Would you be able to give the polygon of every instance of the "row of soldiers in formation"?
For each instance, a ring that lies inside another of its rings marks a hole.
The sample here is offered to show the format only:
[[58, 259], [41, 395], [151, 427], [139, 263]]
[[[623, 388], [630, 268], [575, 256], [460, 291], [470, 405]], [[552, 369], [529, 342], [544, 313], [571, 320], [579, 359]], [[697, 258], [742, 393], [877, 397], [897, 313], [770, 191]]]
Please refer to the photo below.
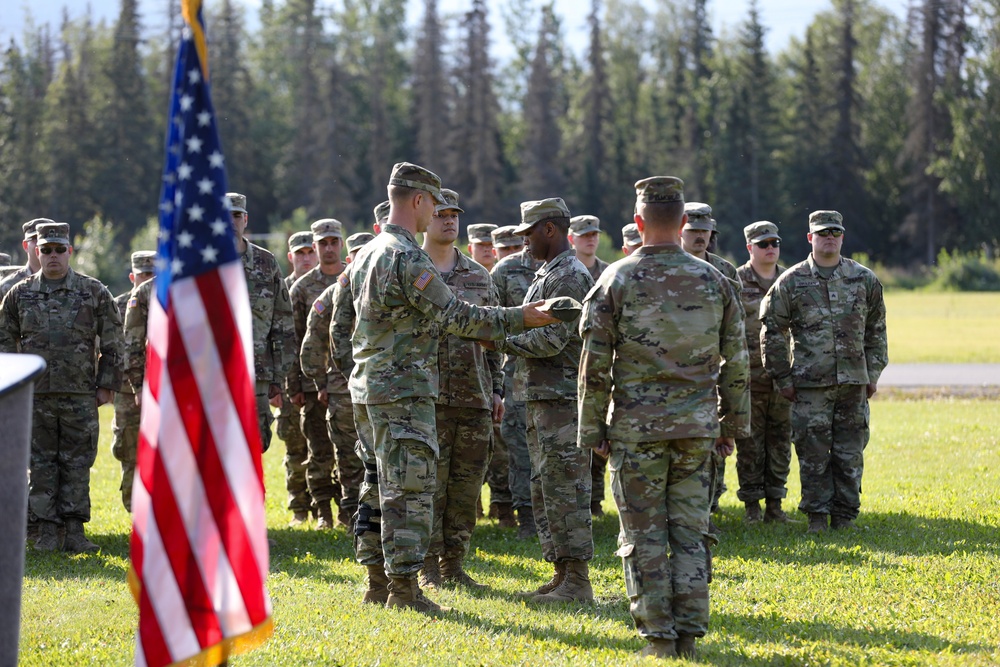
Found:
[[[637, 182], [635, 222], [623, 228], [625, 259], [610, 266], [596, 257], [601, 225], [595, 216], [572, 216], [558, 197], [523, 203], [518, 226], [469, 225], [469, 258], [454, 246], [459, 233], [460, 198], [423, 167], [400, 162], [389, 177], [389, 200], [376, 207], [373, 231], [347, 237], [347, 263], [342, 263], [343, 225], [328, 217], [288, 239], [292, 274], [283, 278], [273, 255], [244, 239], [249, 217], [244, 196], [230, 192], [232, 220], [251, 298], [258, 411], [265, 450], [271, 441], [272, 407], [279, 408], [277, 433], [286, 444], [286, 479], [292, 523], [306, 523], [314, 513], [317, 528], [353, 525], [359, 562], [369, 571], [364, 601], [441, 611], [420, 589], [448, 583], [481, 587], [464, 569], [484, 477], [491, 481], [491, 509], [509, 526], [515, 509], [521, 537], [537, 535], [553, 578], [524, 596], [539, 603], [593, 600], [587, 562], [593, 557], [592, 514], [599, 512], [607, 463], [622, 529], [619, 540], [632, 616], [651, 656], [693, 655], [695, 639], [707, 632], [711, 545], [718, 539], [708, 516], [722, 494], [725, 457], [734, 450], [747, 522], [789, 520], [781, 508], [794, 438], [802, 477], [801, 510], [809, 515], [809, 532], [851, 527], [858, 511], [869, 398], [887, 361], [881, 287], [872, 272], [840, 255], [845, 228], [838, 212], [818, 211], [809, 216], [810, 257], [786, 271], [779, 264], [778, 226], [762, 220], [744, 228], [750, 260], [738, 269], [709, 251], [717, 231], [709, 206], [684, 202], [681, 180], [658, 176]], [[39, 549], [96, 550], [81, 531], [89, 516], [88, 475], [96, 453], [96, 406], [116, 389], [113, 451], [123, 467], [122, 500], [129, 507], [145, 360], [146, 325], [155, 254], [133, 254], [133, 290], [112, 301], [104, 286], [69, 269], [68, 227], [59, 222], [27, 222], [25, 245], [44, 266], [0, 303], [0, 349], [43, 354], [50, 366], [37, 386], [29, 507]], [[72, 386], [52, 377], [84, 370], [97, 357], [94, 375]], [[67, 260], [61, 279], [48, 265], [53, 257]], [[65, 437], [73, 428], [90, 440], [85, 446]], [[58, 332], [46, 316], [65, 320], [69, 331]]]

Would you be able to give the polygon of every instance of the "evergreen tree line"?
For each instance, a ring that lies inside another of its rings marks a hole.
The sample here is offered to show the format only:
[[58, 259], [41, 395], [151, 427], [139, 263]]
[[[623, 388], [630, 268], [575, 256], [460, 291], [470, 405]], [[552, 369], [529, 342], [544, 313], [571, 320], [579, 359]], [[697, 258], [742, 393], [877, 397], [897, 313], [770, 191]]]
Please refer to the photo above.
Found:
[[[588, 48], [579, 56], [569, 47], [561, 18], [550, 4], [508, 0], [499, 17], [489, 16], [485, 0], [471, 0], [467, 13], [442, 17], [435, 0], [425, 0], [420, 24], [406, 26], [406, 0], [339, 0], [334, 6], [310, 0], [263, 0], [258, 31], [248, 33], [241, 8], [231, 0], [219, 0], [208, 7], [211, 79], [231, 188], [248, 194], [252, 232], [334, 216], [355, 231], [368, 227], [394, 161], [410, 160], [427, 166], [462, 195], [463, 223], [515, 224], [522, 200], [562, 195], [574, 213], [598, 215], [615, 243], [632, 215], [634, 180], [653, 174], [673, 174], [685, 179], [687, 200], [709, 202], [720, 225], [722, 249], [742, 259], [742, 226], [764, 218], [783, 225], [788, 260], [804, 255], [807, 214], [832, 207], [845, 214], [849, 250], [892, 265], [932, 264], [942, 249], [965, 251], [997, 247], [1000, 228], [1000, 0], [915, 0], [903, 20], [871, 0], [835, 0], [778, 54], [768, 53], [758, 5], [750, 0], [746, 16], [730, 34], [714, 35], [708, 20], [708, 0], [590, 0]], [[170, 80], [181, 25], [177, 0], [164, 0], [167, 29], [145, 30], [135, 0], [124, 0], [113, 26], [65, 12], [60, 26], [31, 26], [1, 54], [0, 71], [0, 248], [17, 249], [22, 221], [41, 216], [70, 221], [78, 232], [83, 221], [100, 215], [108, 241], [124, 249], [156, 213]], [[488, 46], [497, 39], [510, 41], [514, 55], [501, 64], [491, 61]]]

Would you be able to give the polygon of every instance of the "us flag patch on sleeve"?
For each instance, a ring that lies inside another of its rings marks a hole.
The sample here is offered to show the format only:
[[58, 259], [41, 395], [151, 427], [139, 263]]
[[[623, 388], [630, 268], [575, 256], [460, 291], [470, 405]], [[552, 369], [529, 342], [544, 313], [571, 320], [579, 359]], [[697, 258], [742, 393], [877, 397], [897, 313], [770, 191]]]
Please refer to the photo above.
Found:
[[349, 285], [349, 280], [345, 272], [339, 276], [338, 281], [341, 287], [345, 288]]
[[419, 290], [423, 291], [431, 281], [433, 278], [433, 274], [429, 271], [425, 270], [414, 282], [413, 285]]
[[318, 313], [322, 314], [325, 309], [325, 308], [324, 304], [319, 300], [315, 300], [313, 306], [317, 313]]
[[127, 307], [129, 308], [133, 308], [137, 306], [137, 299], [136, 297], [132, 297], [128, 302]]

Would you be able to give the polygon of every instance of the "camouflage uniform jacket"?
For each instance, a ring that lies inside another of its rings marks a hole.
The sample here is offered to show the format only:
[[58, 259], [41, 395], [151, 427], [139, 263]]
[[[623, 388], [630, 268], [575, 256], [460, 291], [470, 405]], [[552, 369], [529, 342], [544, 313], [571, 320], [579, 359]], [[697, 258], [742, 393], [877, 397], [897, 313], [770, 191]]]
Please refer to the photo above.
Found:
[[[436, 402], [441, 405], [471, 408], [492, 409], [492, 393], [503, 395], [503, 373], [500, 367], [500, 354], [495, 351], [487, 351], [476, 342], [465, 340], [453, 334], [440, 336], [438, 355], [439, 394]], [[498, 306], [498, 296], [488, 270], [456, 249], [457, 262], [453, 270], [444, 277], [445, 283], [459, 300], [478, 306]]]
[[[131, 290], [114, 297], [114, 303], [119, 313], [121, 321], [124, 323], [128, 303], [131, 297]], [[124, 325], [123, 328], [123, 351], [122, 358], [123, 378], [119, 392], [120, 393], [132, 394], [131, 386], [124, 374], [124, 370], [126, 361], [127, 349], [127, 342], [124, 338]]]
[[[752, 390], [769, 392], [773, 390], [773, 382], [764, 368], [761, 355], [760, 336], [761, 323], [759, 317], [761, 303], [767, 290], [764, 286], [760, 277], [754, 270], [749, 261], [736, 270], [743, 286], [740, 294], [745, 314], [745, 326], [746, 338], [750, 361], [751, 385]], [[777, 276], [781, 275], [786, 269], [778, 264], [776, 268]]]
[[302, 392], [317, 392], [321, 386], [305, 375], [301, 365], [300, 350], [306, 333], [308, 316], [314, 311], [314, 302], [327, 288], [336, 283], [339, 274], [327, 275], [321, 271], [320, 266], [316, 266], [296, 280], [290, 291], [296, 345], [293, 352], [293, 362], [286, 379], [287, 394], [292, 395]]
[[[749, 364], [739, 297], [728, 280], [710, 265], [684, 252], [679, 245], [640, 246], [633, 254], [612, 264], [586, 298], [579, 328], [583, 341], [579, 380], [579, 447], [594, 448], [604, 439], [622, 442], [650, 442], [689, 438], [748, 437], [750, 430]], [[718, 406], [720, 402], [729, 409], [720, 415]]]
[[[557, 398], [576, 399], [578, 368], [582, 343], [577, 330], [577, 320], [531, 330], [498, 343], [498, 350], [518, 357], [515, 375], [515, 400], [543, 400]], [[581, 302], [594, 284], [585, 266], [577, 259], [572, 248], [558, 255], [539, 269], [525, 297], [525, 303], [567, 295]]]
[[519, 309], [478, 308], [463, 302], [454, 295], [444, 282], [428, 256], [416, 242], [413, 234], [400, 226], [386, 223], [381, 234], [362, 248], [352, 263], [350, 284], [357, 318], [353, 334], [353, 358], [355, 365], [349, 380], [352, 402], [360, 404], [381, 404], [414, 397], [437, 397], [439, 390], [437, 367], [438, 340], [442, 330], [469, 338], [498, 339], [523, 330], [523, 312]]
[[3, 275], [0, 281], [0, 301], [2, 301], [6, 294], [20, 281], [32, 276], [33, 273], [27, 264], [22, 267], [16, 269]]
[[295, 344], [289, 295], [276, 260], [269, 251], [246, 241], [247, 249], [242, 257], [252, 316], [253, 347], [256, 383], [281, 384], [295, 358]]
[[132, 393], [141, 395], [144, 378], [146, 359], [147, 329], [149, 305], [156, 282], [156, 277], [132, 289], [126, 308], [124, 320], [124, 364], [126, 384], [131, 387]]
[[[338, 277], [338, 281], [325, 289], [314, 301], [309, 311], [305, 330], [300, 351], [300, 363], [303, 374], [319, 388], [323, 388], [331, 395], [349, 395], [346, 377], [333, 362], [331, 351], [330, 329], [335, 292], [344, 290]], [[351, 318], [353, 325], [353, 308]]]
[[[873, 272], [853, 260], [842, 258], [829, 279], [823, 279], [811, 254], [807, 260], [795, 265], [782, 274], [765, 296], [760, 311], [762, 326], [760, 337], [764, 367], [780, 389], [795, 387], [821, 387], [845, 384], [876, 384], [887, 362], [886, 314], [881, 283]], [[791, 335], [791, 352], [786, 335]]]
[[[490, 274], [496, 287], [500, 306], [505, 307], [511, 307], [523, 305], [525, 296], [532, 283], [536, 271], [541, 267], [542, 263], [534, 259], [528, 250], [523, 250], [506, 257], [496, 264]], [[505, 386], [512, 388], [517, 358], [512, 355], [505, 355], [503, 367]]]
[[331, 308], [328, 334], [329, 340], [330, 372], [338, 372], [345, 378], [349, 378], [354, 368], [352, 338], [356, 320], [351, 284], [357, 262], [352, 262], [339, 278], [337, 282], [323, 294], [330, 293]]
[[609, 263], [602, 260], [599, 257], [595, 257], [595, 264], [587, 269], [595, 283], [603, 272], [609, 265]]
[[93, 394], [98, 387], [118, 391], [122, 380], [122, 323], [112, 296], [106, 287], [97, 280], [69, 269], [64, 281], [57, 285], [49, 284], [40, 273], [20, 282], [8, 292], [0, 307], [0, 352], [37, 354], [46, 360], [47, 367], [34, 384], [36, 393]]

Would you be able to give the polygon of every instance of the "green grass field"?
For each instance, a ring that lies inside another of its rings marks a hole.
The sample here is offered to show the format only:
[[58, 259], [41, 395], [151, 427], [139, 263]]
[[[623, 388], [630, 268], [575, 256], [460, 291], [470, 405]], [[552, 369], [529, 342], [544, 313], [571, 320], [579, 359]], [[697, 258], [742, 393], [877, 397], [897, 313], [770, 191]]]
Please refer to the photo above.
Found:
[[886, 305], [890, 363], [938, 362], [943, 363], [1000, 363], [1000, 293], [967, 293], [892, 291], [885, 294]]
[[[717, 551], [712, 597], [712, 630], [700, 645], [701, 661], [717, 665], [1000, 665], [1000, 404], [994, 401], [879, 401], [872, 403], [872, 440], [868, 450], [860, 531], [806, 537], [804, 525], [743, 527], [732, 458], [720, 525], [726, 532]], [[535, 587], [549, 576], [535, 543], [523, 544], [485, 520], [478, 525], [467, 568], [492, 589], [484, 595], [448, 589], [433, 596], [456, 610], [442, 619], [360, 605], [363, 570], [353, 562], [351, 539], [342, 531], [324, 534], [285, 527], [289, 516], [283, 507], [282, 443], [265, 455], [269, 532], [276, 541], [269, 585], [275, 608], [276, 634], [262, 649], [230, 661], [232, 665], [584, 665], [641, 664], [632, 654], [642, 646], [629, 618], [619, 558], [615, 558], [617, 522], [610, 499], [604, 503], [609, 515], [595, 522], [596, 557], [591, 571], [598, 604], [584, 608], [537, 609], [514, 599], [513, 592]], [[21, 665], [123, 665], [131, 663], [136, 610], [126, 586], [129, 522], [117, 495], [118, 469], [109, 452], [109, 412], [104, 409], [101, 452], [93, 476], [94, 521], [87, 528], [104, 553], [90, 556], [41, 555], [28, 551], [22, 612]], [[794, 507], [800, 493], [793, 461], [789, 498]]]

